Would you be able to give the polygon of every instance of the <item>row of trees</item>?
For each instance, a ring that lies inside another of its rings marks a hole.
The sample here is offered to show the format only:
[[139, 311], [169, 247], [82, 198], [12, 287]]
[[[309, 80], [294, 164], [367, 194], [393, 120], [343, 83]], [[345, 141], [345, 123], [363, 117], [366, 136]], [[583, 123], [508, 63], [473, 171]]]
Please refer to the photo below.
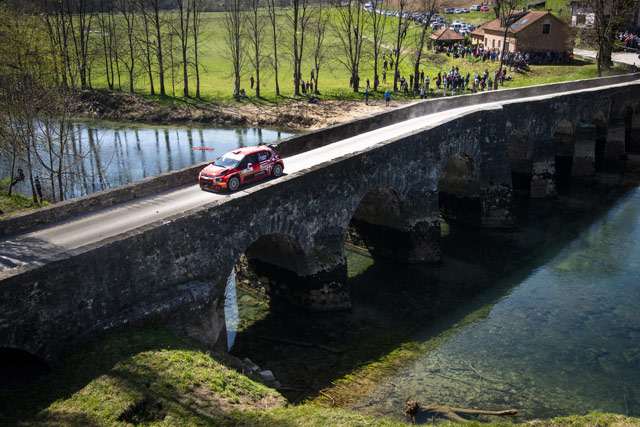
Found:
[[195, 76], [195, 96], [200, 97], [200, 79], [201, 71], [199, 55], [200, 38], [202, 31], [202, 16], [206, 0], [41, 0], [40, 9], [49, 37], [49, 42], [56, 59], [54, 65], [57, 79], [63, 87], [85, 89], [91, 87], [91, 71], [98, 69], [96, 61], [104, 62], [103, 72], [109, 89], [122, 89], [121, 78], [124, 73], [128, 78], [128, 91], [135, 92], [135, 81], [144, 75], [150, 87], [151, 94], [167, 95], [165, 84], [168, 66], [175, 96], [175, 71], [178, 67], [182, 69], [183, 96], [190, 96], [190, 77]]
[[[174, 97], [176, 84], [182, 84], [182, 96], [191, 96], [190, 85], [195, 78], [195, 96], [200, 98], [200, 83], [202, 71], [203, 11], [213, 7], [205, 0], [39, 0], [37, 13], [41, 14], [55, 59], [54, 66], [56, 77], [62, 87], [86, 89], [92, 87], [92, 72], [105, 80], [109, 89], [136, 91], [138, 80], [153, 94], [168, 95], [165, 82], [171, 81]], [[279, 0], [229, 0], [222, 3], [224, 36], [228, 59], [233, 68], [233, 93], [239, 96], [241, 75], [249, 69], [255, 74], [255, 95], [260, 96], [262, 70], [268, 67], [274, 76], [276, 95], [280, 95], [280, 60], [287, 58], [287, 69], [293, 69], [294, 95], [300, 95], [303, 63], [311, 63], [314, 71], [314, 82], [316, 91], [321, 70], [329, 58], [345, 67], [351, 76], [354, 91], [360, 90], [360, 65], [365, 55], [374, 55], [374, 89], [380, 83], [381, 53], [386, 49], [395, 53], [394, 90], [398, 89], [397, 69], [408, 55], [413, 55], [414, 69], [418, 70], [426, 41], [428, 22], [424, 24], [408, 50], [406, 36], [411, 22], [400, 14], [397, 29], [390, 30], [386, 15], [375, 10], [387, 8], [386, 0], [379, 0], [370, 8], [364, 9], [365, 0], [291, 0], [284, 4]], [[435, 10], [437, 0], [421, 0], [411, 3], [411, 11], [425, 14]], [[409, 10], [409, 0], [399, 0], [400, 12]], [[326, 43], [328, 31], [337, 42], [330, 46]]]
[[[342, 65], [350, 73], [354, 91], [360, 90], [360, 65], [364, 57], [373, 58], [373, 88], [378, 89], [381, 52], [388, 50], [394, 52], [393, 89], [398, 90], [398, 68], [409, 60], [415, 76], [419, 71], [428, 35], [429, 19], [416, 31], [407, 31], [412, 23], [403, 14], [409, 12], [431, 16], [438, 6], [443, 7], [442, 0], [395, 0], [393, 5], [384, 0], [369, 2], [365, 0], [285, 0], [229, 0], [222, 3], [224, 35], [227, 57], [233, 69], [233, 94], [240, 95], [240, 77], [249, 70], [255, 74], [255, 95], [261, 97], [261, 78], [266, 67], [274, 78], [276, 95], [280, 95], [281, 61], [286, 58], [286, 70], [293, 69], [294, 94], [299, 96], [303, 62], [312, 64], [316, 90], [320, 73], [328, 58]], [[51, 49], [56, 51], [54, 64], [58, 80], [63, 87], [87, 89], [92, 86], [92, 72], [100, 75], [110, 89], [123, 90], [123, 79], [128, 91], [134, 92], [141, 87], [148, 88], [151, 94], [168, 95], [166, 83], [171, 82], [171, 95], [176, 95], [176, 84], [182, 85], [182, 96], [192, 96], [191, 85], [195, 82], [195, 96], [200, 97], [203, 31], [211, 22], [203, 24], [203, 11], [213, 9], [212, 0], [37, 0], [37, 5], [47, 29]], [[587, 0], [598, 18], [594, 33], [602, 58], [606, 58], [613, 43], [613, 34], [624, 21], [621, 11], [628, 11], [631, 0]], [[494, 0], [496, 15], [504, 16], [519, 8], [521, 2], [514, 0]], [[387, 16], [376, 11], [392, 7], [399, 12], [393, 23], [386, 23]], [[328, 30], [335, 42], [331, 47], [326, 44]], [[598, 64], [607, 68], [611, 64], [604, 60]], [[407, 40], [408, 33], [414, 40]]]

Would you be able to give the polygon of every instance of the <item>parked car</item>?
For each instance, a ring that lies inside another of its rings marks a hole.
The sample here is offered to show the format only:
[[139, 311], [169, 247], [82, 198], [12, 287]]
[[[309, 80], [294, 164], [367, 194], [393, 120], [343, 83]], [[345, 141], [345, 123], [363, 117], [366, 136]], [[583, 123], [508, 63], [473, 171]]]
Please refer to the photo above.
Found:
[[460, 9], [461, 13], [468, 13], [470, 12], [469, 9], [465, 8], [462, 8]]
[[454, 13], [454, 9], [449, 7], [447, 8], [445, 8], [444, 11], [445, 14], [450, 14]]
[[460, 9], [454, 9], [454, 14], [458, 14], [462, 13]]
[[482, 6], [480, 9], [480, 11], [487, 12], [485, 11], [490, 11], [490, 8], [487, 6]]
[[473, 24], [467, 24], [467, 27], [469, 31], [474, 31], [476, 28], [477, 27]]
[[481, 9], [481, 5], [477, 5], [476, 3], [476, 5], [472, 5], [470, 8], [471, 11], [480, 11]]
[[226, 153], [200, 171], [199, 178], [200, 189], [208, 191], [218, 191], [227, 190], [231, 192], [235, 191], [243, 184], [270, 176], [277, 177], [283, 175], [284, 164], [279, 155], [269, 147], [260, 145], [235, 149]]

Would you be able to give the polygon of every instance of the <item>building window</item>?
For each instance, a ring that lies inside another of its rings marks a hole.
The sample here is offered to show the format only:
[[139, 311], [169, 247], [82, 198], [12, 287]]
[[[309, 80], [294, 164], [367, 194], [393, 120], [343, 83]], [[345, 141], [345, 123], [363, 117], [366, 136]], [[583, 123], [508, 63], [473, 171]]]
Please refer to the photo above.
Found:
[[492, 48], [495, 48], [495, 39], [492, 39]]
[[501, 40], [498, 40], [498, 48], [502, 47], [501, 46]]
[[544, 21], [542, 28], [542, 34], [549, 34], [550, 32], [550, 22], [548, 19]]

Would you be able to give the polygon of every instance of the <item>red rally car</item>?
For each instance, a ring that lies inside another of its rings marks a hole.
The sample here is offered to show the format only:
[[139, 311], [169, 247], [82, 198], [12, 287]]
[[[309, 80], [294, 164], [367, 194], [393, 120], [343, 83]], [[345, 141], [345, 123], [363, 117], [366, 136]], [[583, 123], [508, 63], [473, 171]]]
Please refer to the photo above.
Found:
[[231, 150], [220, 157], [213, 163], [202, 169], [199, 175], [199, 182], [201, 190], [214, 191], [221, 191], [227, 189], [231, 192], [236, 191], [242, 184], [254, 181], [269, 176], [278, 177], [283, 174], [284, 165], [282, 160], [276, 152], [267, 146], [252, 146]]

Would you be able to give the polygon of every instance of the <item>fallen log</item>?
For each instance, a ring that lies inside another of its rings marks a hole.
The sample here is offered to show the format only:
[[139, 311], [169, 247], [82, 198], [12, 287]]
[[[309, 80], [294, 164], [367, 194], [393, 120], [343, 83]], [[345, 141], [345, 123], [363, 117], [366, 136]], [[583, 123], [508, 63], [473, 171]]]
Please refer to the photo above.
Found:
[[405, 414], [414, 418], [419, 411], [429, 412], [443, 417], [455, 422], [462, 423], [467, 423], [471, 421], [463, 418], [458, 414], [469, 415], [494, 415], [498, 416], [513, 415], [517, 415], [517, 410], [513, 409], [498, 411], [491, 411], [457, 408], [441, 405], [424, 405], [414, 400], [411, 400], [405, 403]]

